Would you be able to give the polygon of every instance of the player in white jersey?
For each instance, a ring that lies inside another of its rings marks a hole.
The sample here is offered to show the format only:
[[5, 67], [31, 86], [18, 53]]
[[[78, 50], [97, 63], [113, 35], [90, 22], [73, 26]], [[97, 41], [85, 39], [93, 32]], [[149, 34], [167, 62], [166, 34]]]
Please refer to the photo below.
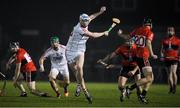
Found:
[[88, 26], [90, 22], [105, 11], [106, 11], [106, 7], [101, 7], [100, 11], [89, 16], [86, 14], [81, 14], [79, 18], [79, 22], [74, 28], [72, 32], [70, 37], [69, 38], [66, 48], [66, 55], [68, 62], [69, 66], [74, 73], [78, 84], [76, 89], [75, 96], [79, 96], [82, 88], [86, 97], [89, 103], [92, 103], [92, 98], [88, 91], [87, 92], [87, 88], [86, 88], [83, 76], [83, 72], [84, 58], [84, 53], [86, 49], [86, 43], [89, 38], [90, 37], [97, 38], [103, 36], [108, 36], [108, 31], [100, 32], [92, 32], [88, 30]]
[[49, 79], [51, 86], [56, 93], [58, 98], [59, 97], [61, 96], [61, 95], [58, 89], [56, 82], [56, 78], [59, 73], [60, 71], [60, 73], [63, 77], [64, 81], [63, 83], [64, 91], [64, 95], [67, 96], [68, 96], [69, 93], [68, 92], [67, 88], [69, 84], [70, 80], [69, 82], [69, 72], [66, 58], [65, 53], [66, 47], [63, 45], [59, 44], [59, 38], [57, 36], [53, 36], [53, 38], [52, 36], [50, 40], [51, 42], [51, 47], [48, 49], [46, 51], [41, 57], [39, 61], [40, 69], [41, 72], [44, 72], [44, 60], [48, 57], [50, 58], [51, 64], [51, 69], [49, 75]]

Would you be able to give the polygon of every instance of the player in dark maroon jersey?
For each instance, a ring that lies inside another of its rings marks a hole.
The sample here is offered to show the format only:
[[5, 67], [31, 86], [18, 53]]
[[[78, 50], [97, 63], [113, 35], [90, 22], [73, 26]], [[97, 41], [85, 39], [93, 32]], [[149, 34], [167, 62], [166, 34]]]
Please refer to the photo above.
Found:
[[179, 52], [180, 48], [180, 39], [175, 35], [175, 31], [174, 27], [168, 27], [167, 30], [167, 34], [168, 36], [162, 40], [161, 55], [161, 61], [163, 61], [164, 62], [166, 67], [167, 67], [168, 73], [168, 80], [170, 88], [169, 93], [171, 93], [175, 94], [176, 90], [177, 80], [177, 75], [176, 73], [178, 65], [178, 61], [180, 60], [180, 53], [179, 55], [180, 51]]

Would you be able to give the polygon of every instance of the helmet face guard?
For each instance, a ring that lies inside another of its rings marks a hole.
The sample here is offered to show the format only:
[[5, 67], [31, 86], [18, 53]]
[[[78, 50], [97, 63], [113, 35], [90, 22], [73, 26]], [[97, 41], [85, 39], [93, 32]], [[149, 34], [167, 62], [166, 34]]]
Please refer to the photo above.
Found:
[[143, 23], [143, 25], [147, 26], [151, 26], [152, 29], [152, 19], [150, 18], [144, 18]]
[[86, 14], [84, 13], [79, 16], [79, 20], [85, 22], [89, 22], [90, 21], [90, 17]]
[[86, 27], [88, 26], [90, 21], [90, 17], [86, 14], [81, 14], [79, 17], [79, 21], [81, 25], [81, 26]]
[[17, 51], [19, 47], [19, 42], [11, 42], [9, 45], [10, 51], [14, 52], [18, 52]]
[[19, 42], [11, 42], [9, 46], [11, 50], [13, 48], [18, 48], [19, 46]]

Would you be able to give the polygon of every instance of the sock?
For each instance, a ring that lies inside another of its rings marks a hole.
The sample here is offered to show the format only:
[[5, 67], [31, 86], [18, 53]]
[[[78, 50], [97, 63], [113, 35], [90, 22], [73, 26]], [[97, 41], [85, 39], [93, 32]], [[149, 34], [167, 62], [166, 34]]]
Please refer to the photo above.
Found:
[[171, 85], [170, 88], [169, 92], [172, 92], [173, 91], [173, 87]]
[[137, 87], [137, 96], [140, 96], [141, 95], [141, 91], [139, 87]]
[[120, 93], [123, 93], [125, 89], [124, 87], [119, 87], [118, 85], [118, 89], [122, 92]]
[[142, 93], [143, 96], [145, 97], [147, 93], [147, 91], [145, 90], [143, 90]]
[[51, 87], [55, 90], [56, 94], [59, 94], [58, 88], [56, 88], [53, 86], [53, 82], [50, 81], [50, 83]]
[[64, 93], [67, 93], [68, 92], [67, 88], [69, 84], [65, 84], [64, 87]]
[[136, 88], [137, 88], [137, 84], [135, 82], [132, 86], [131, 84], [130, 90], [132, 90]]

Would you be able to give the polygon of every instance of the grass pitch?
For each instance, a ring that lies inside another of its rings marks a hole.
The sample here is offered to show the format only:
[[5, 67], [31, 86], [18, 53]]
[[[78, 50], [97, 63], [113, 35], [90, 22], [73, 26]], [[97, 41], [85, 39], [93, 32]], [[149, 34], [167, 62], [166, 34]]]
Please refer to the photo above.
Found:
[[[126, 99], [123, 103], [119, 101], [119, 96], [120, 94], [118, 90], [117, 85], [116, 83], [87, 83], [87, 86], [90, 92], [93, 97], [93, 104], [88, 104], [87, 100], [85, 98], [83, 93], [81, 93], [80, 97], [75, 97], [74, 95], [75, 87], [75, 83], [71, 83], [69, 87], [69, 93], [70, 93], [69, 97], [65, 97], [63, 96], [59, 99], [55, 97], [56, 95], [51, 88], [49, 82], [37, 82], [37, 87], [38, 89], [49, 93], [52, 97], [41, 97], [35, 96], [31, 94], [28, 91], [28, 97], [19, 97], [19, 90], [14, 88], [11, 81], [7, 83], [6, 92], [6, 96], [0, 97], [0, 107], [120, 107], [118, 106], [127, 107], [180, 107], [180, 87], [178, 84], [177, 89], [177, 93], [175, 94], [168, 94], [168, 85], [161, 85], [153, 84], [148, 92], [149, 104], [143, 105], [145, 104], [140, 104], [137, 99], [135, 90], [131, 96], [130, 99]], [[63, 91], [62, 89], [59, 90]]]

